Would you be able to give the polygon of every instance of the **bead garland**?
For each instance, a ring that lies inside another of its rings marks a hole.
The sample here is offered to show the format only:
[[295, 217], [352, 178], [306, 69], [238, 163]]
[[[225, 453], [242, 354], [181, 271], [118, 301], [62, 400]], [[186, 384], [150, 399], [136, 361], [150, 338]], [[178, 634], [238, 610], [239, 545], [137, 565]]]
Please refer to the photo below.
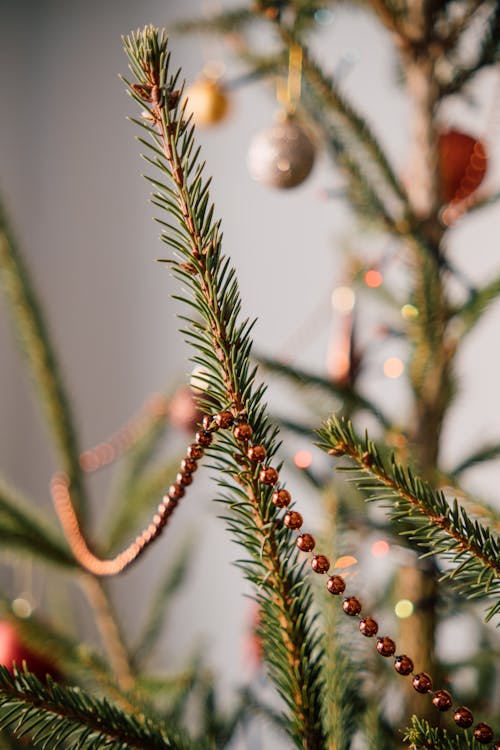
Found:
[[[439, 711], [447, 711], [453, 706], [453, 698], [447, 690], [441, 689], [433, 690], [432, 678], [425, 672], [415, 673], [413, 660], [404, 653], [394, 657], [394, 668], [401, 676], [412, 676], [412, 686], [417, 692], [432, 695], [432, 702]], [[342, 609], [346, 615], [360, 618], [359, 630], [366, 637], [374, 637], [378, 632], [378, 624], [375, 619], [369, 616], [360, 617], [363, 604], [356, 596], [346, 596], [342, 603]], [[470, 709], [464, 706], [459, 706], [454, 709], [453, 718], [458, 727], [465, 729], [471, 727], [475, 720]], [[396, 644], [389, 636], [382, 636], [377, 638], [376, 649], [381, 656], [389, 658], [396, 654]], [[493, 739], [493, 729], [485, 722], [478, 722], [473, 731], [474, 738], [481, 744], [489, 744]], [[332, 575], [327, 578], [326, 586], [329, 593], [338, 597], [345, 592], [346, 582], [341, 575]], [[292, 531], [298, 531], [302, 529], [303, 517], [299, 512], [288, 509], [283, 518], [284, 525]], [[301, 532], [296, 539], [296, 545], [301, 552], [309, 553], [313, 551], [316, 545], [314, 537], [309, 533]], [[328, 574], [330, 563], [327, 557], [321, 554], [314, 554], [311, 559], [312, 570], [320, 575]], [[265, 466], [258, 475], [262, 484], [276, 486], [279, 478], [278, 472], [272, 466]], [[291, 501], [291, 494], [283, 488], [276, 487], [272, 497], [273, 503], [279, 508], [287, 508]], [[251, 460], [255, 461], [263, 459], [251, 458], [257, 455], [265, 455], [263, 446], [253, 445], [246, 448], [246, 456]], [[495, 740], [494, 750], [500, 749], [500, 740]], [[372, 456], [366, 454], [363, 461], [368, 464]], [[245, 440], [249, 439], [251, 432], [247, 430]]]
[[[264, 446], [249, 443], [254, 431], [244, 415], [236, 417], [229, 411], [223, 411], [214, 415], [208, 415], [203, 418], [201, 429], [196, 432], [195, 441], [188, 447], [175, 483], [170, 486], [149, 526], [122, 552], [111, 560], [101, 560], [90, 551], [80, 530], [70, 496], [68, 480], [65, 474], [56, 472], [51, 483], [52, 498], [63, 528], [75, 556], [82, 565], [96, 575], [114, 575], [121, 572], [139, 557], [144, 550], [161, 534], [178, 502], [185, 495], [185, 488], [192, 483], [198, 460], [203, 457], [205, 448], [212, 444], [214, 430], [233, 428], [233, 434], [240, 445], [246, 461], [256, 465], [264, 462], [267, 454]], [[441, 713], [450, 710], [453, 704], [452, 695], [445, 689], [434, 690], [431, 676], [425, 672], [415, 673], [413, 660], [406, 654], [396, 655], [396, 644], [389, 636], [378, 636], [376, 643], [376, 652], [387, 658], [394, 657], [394, 668], [399, 675], [412, 677], [412, 686], [418, 693], [431, 695], [433, 704]], [[378, 632], [378, 622], [370, 616], [361, 617], [362, 602], [353, 595], [343, 598], [342, 609], [346, 615], [359, 618], [359, 631], [366, 637], [375, 637]], [[330, 561], [324, 554], [314, 554], [311, 559], [312, 570], [319, 575], [328, 575], [326, 586], [328, 592], [334, 596], [341, 596], [346, 590], [345, 578], [337, 574], [329, 575]], [[263, 465], [258, 476], [261, 483], [274, 488], [272, 502], [278, 509], [287, 509], [292, 499], [290, 492], [278, 486], [279, 473], [273, 466]], [[459, 706], [454, 709], [453, 718], [458, 727], [466, 729], [473, 725], [474, 718], [470, 708]], [[473, 736], [481, 744], [489, 744], [494, 739], [493, 729], [485, 722], [479, 722], [474, 727]], [[287, 510], [283, 518], [284, 525], [292, 531], [300, 531], [303, 523], [303, 516], [295, 510]], [[301, 532], [296, 539], [297, 548], [308, 555], [315, 549], [316, 541], [310, 533]], [[500, 749], [500, 739], [494, 742], [494, 750]], [[367, 453], [363, 460], [368, 464], [370, 457]]]
[[[100, 558], [91, 551], [81, 531], [71, 498], [69, 481], [65, 472], [56, 472], [51, 479], [50, 488], [52, 500], [63, 530], [75, 557], [84, 568], [98, 576], [110, 576], [119, 574], [139, 557], [144, 550], [160, 535], [185, 492], [185, 488], [193, 482], [192, 474], [197, 469], [197, 461], [204, 456], [204, 447], [209, 446], [213, 438], [209, 431], [202, 429], [196, 433], [196, 442], [188, 446], [185, 457], [180, 463], [180, 471], [160, 503], [151, 522], [135, 539], [128, 547], [112, 559], [104, 560]], [[155, 395], [148, 402], [140, 415], [97, 446], [82, 453], [80, 457], [80, 466], [85, 473], [92, 473], [112, 463], [144, 430], [151, 417], [159, 419], [165, 415], [167, 402], [163, 396]], [[214, 424], [221, 427], [224, 422], [222, 418]]]
[[144, 432], [151, 419], [158, 421], [164, 418], [167, 413], [168, 401], [162, 394], [153, 394], [142, 408], [139, 415], [123, 426], [104, 441], [92, 448], [81, 453], [79, 459], [80, 468], [86, 473], [92, 473], [112, 463], [132, 445]]

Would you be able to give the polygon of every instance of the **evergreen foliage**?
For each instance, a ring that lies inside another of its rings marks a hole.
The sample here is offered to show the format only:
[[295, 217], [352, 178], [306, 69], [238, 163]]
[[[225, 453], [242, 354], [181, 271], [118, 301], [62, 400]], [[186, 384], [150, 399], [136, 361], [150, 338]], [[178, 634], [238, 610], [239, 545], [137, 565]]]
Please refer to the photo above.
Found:
[[[118, 750], [133, 748], [144, 750], [180, 750], [196, 747], [177, 732], [156, 724], [142, 716], [122, 711], [105, 700], [97, 700], [79, 688], [68, 688], [57, 684], [48, 676], [46, 686], [31, 673], [17, 671], [12, 676], [5, 667], [0, 667], [0, 728], [9, 729], [20, 739], [27, 738], [35, 747], [55, 749], [62, 746], [71, 750], [95, 750], [102, 747]], [[208, 746], [201, 743], [198, 747]]]
[[366, 436], [362, 443], [357, 439], [351, 424], [333, 417], [319, 433], [322, 448], [335, 456], [347, 455], [357, 464], [352, 469], [357, 486], [366, 494], [369, 501], [389, 502], [389, 513], [392, 520], [402, 523], [406, 527], [401, 533], [418, 546], [426, 549], [424, 554], [442, 555], [451, 565], [442, 576], [442, 580], [448, 580], [464, 595], [470, 598], [491, 597], [496, 600], [487, 613], [487, 621], [500, 612], [500, 538], [478, 520], [473, 521], [455, 499], [451, 505], [443, 492], [434, 490], [425, 482], [415, 476], [411, 470], [398, 464], [393, 454], [389, 464], [384, 462], [375, 444]]
[[[2, 551], [15, 550], [60, 567], [65, 576], [79, 582], [93, 611], [106, 652], [102, 657], [39, 617], [18, 618], [6, 594], [0, 593], [0, 611], [36, 653], [50, 653], [62, 682], [0, 667], [0, 747], [128, 750], [204, 750], [227, 747], [253, 714], [264, 718], [303, 750], [351, 750], [354, 738], [362, 737], [370, 750], [400, 747], [400, 731], [386, 718], [379, 700], [366, 687], [377, 671], [343, 626], [332, 595], [313, 586], [295, 540], [273, 499], [273, 490], [232, 429], [219, 429], [206, 452], [217, 487], [214, 493], [227, 529], [240, 550], [238, 564], [259, 606], [258, 638], [269, 675], [281, 699], [278, 709], [266, 705], [252, 689], [242, 691], [230, 712], [221, 710], [215, 681], [196, 652], [182, 671], [160, 677], [147, 671], [176, 595], [189, 572], [193, 540], [186, 540], [169, 570], [163, 571], [135, 648], [125, 642], [108, 588], [79, 564], [55, 527], [5, 479], [0, 479], [0, 538]], [[326, 503], [329, 526], [323, 536], [327, 553], [342, 572], [340, 534], [367, 533], [359, 516], [360, 498], [385, 504], [388, 520], [370, 526], [396, 535], [401, 544], [432, 560], [431, 569], [463, 598], [478, 599], [487, 606], [486, 622], [500, 614], [500, 539], [495, 529], [499, 516], [485, 504], [453, 499], [436, 486], [500, 455], [498, 443], [476, 447], [447, 474], [438, 463], [442, 424], [456, 394], [455, 359], [460, 345], [500, 293], [498, 277], [476, 289], [446, 258], [438, 178], [430, 180], [431, 205], [422, 216], [409, 185], [404, 185], [376, 133], [335, 77], [326, 73], [309, 49], [315, 14], [329, 6], [324, 0], [260, 0], [255, 5], [180, 24], [179, 31], [242, 35], [239, 53], [250, 69], [246, 80], [285, 74], [289, 50], [299, 44], [302, 51], [303, 96], [300, 105], [344, 175], [347, 196], [359, 217], [396, 239], [409, 264], [410, 298], [419, 314], [403, 331], [410, 348], [409, 378], [414, 402], [414, 422], [400, 432], [401, 443], [411, 451], [400, 461], [392, 450], [396, 428], [382, 406], [364, 395], [355, 376], [342, 382], [264, 356], [257, 361], [265, 372], [312, 391], [341, 400], [343, 418], [331, 417], [318, 432], [320, 448], [335, 458], [348, 457], [352, 492], [341, 481], [310, 472], [304, 474], [318, 491], [334, 487], [335, 502]], [[141, 114], [134, 119], [153, 191], [152, 200], [168, 255], [164, 260], [177, 281], [182, 336], [192, 347], [191, 363], [199, 367], [199, 402], [210, 424], [211, 415], [229, 411], [235, 424], [250, 424], [253, 444], [265, 448], [266, 466], [283, 469], [277, 423], [310, 438], [311, 428], [287, 417], [271, 420], [252, 354], [252, 320], [243, 319], [235, 269], [223, 253], [221, 225], [210, 198], [210, 186], [184, 100], [180, 71], [172, 72], [166, 34], [149, 25], [123, 39], [132, 79], [124, 81]], [[428, 151], [436, 146], [434, 114], [441, 102], [471, 82], [479, 71], [498, 62], [500, 3], [464, 1], [453, 12], [447, 2], [418, 5], [372, 0], [365, 5], [396, 39], [406, 75], [433, 58], [427, 81], [434, 84], [424, 116]], [[77, 513], [82, 536], [87, 535], [86, 494], [75, 419], [39, 298], [2, 211], [0, 215], [0, 274], [9, 307]], [[166, 411], [150, 412], [140, 432], [131, 439], [100, 548], [115, 551], [153, 508], [176, 473], [178, 460], [152, 462], [169, 423]], [[414, 717], [403, 741], [416, 750], [478, 750], [470, 731], [451, 734], [430, 724], [425, 708], [422, 717]], [[410, 655], [432, 664], [436, 592], [432, 587], [419, 623], [423, 651]], [[281, 47], [271, 55], [254, 53], [245, 36], [251, 25], [270, 22]], [[472, 60], [462, 59], [460, 44], [468, 23], [482, 7], [487, 16]], [[348, 418], [362, 419], [367, 413], [378, 426], [381, 446], [358, 436]], [[472, 708], [483, 711], [496, 674], [491, 663], [478, 666], [481, 697]], [[464, 288], [465, 303], [453, 305], [448, 287], [450, 277]], [[490, 195], [470, 204], [471, 212], [498, 199]], [[451, 75], [445, 76], [437, 58], [453, 63]], [[193, 702], [200, 717], [190, 721]], [[399, 306], [396, 294], [387, 301]]]
[[[136, 80], [128, 84], [131, 95], [142, 107], [147, 106], [149, 124], [134, 120], [149, 132], [151, 140], [139, 139], [153, 154], [145, 159], [167, 176], [170, 185], [153, 177], [148, 178], [155, 188], [153, 203], [177, 218], [178, 227], [158, 218], [163, 230], [161, 238], [174, 252], [175, 259], [168, 261], [173, 273], [190, 293], [190, 297], [179, 297], [202, 316], [181, 316], [187, 325], [182, 332], [195, 349], [192, 362], [203, 368], [202, 378], [206, 388], [205, 406], [221, 410], [228, 408], [247, 419], [253, 430], [253, 441], [265, 447], [270, 461], [277, 449], [276, 430], [270, 426], [262, 400], [264, 392], [262, 387], [254, 387], [255, 370], [249, 366], [251, 322], [238, 320], [241, 304], [234, 270], [222, 254], [220, 238], [220, 222], [214, 219], [214, 209], [209, 200], [209, 181], [205, 180], [194, 142], [194, 129], [186, 118], [178, 87], [179, 73], [169, 74], [166, 39], [152, 28], [127, 38], [125, 48]], [[291, 713], [289, 732], [299, 747], [317, 747], [321, 741], [320, 658], [317, 635], [313, 623], [312, 600], [307, 581], [301, 577], [296, 551], [291, 551], [290, 530], [276, 524], [277, 509], [271, 502], [272, 489], [259, 481], [259, 469], [252, 466], [236, 439], [232, 435], [222, 434], [216, 441], [212, 452], [221, 490], [220, 500], [227, 506], [226, 522], [237, 541], [245, 547], [248, 556], [238, 561], [246, 577], [257, 587], [256, 596], [261, 607], [264, 650], [274, 680]]]

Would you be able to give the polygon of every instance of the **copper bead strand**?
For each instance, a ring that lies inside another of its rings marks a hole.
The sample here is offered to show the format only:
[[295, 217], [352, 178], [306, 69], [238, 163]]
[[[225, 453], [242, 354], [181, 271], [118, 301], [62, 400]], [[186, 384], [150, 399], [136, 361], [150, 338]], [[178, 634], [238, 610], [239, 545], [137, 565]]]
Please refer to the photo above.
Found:
[[[114, 566], [111, 572], [97, 572], [95, 565], [93, 571], [100, 575], [113, 574], [120, 571], [136, 559], [146, 546], [158, 536], [166, 524], [169, 516], [185, 493], [185, 488], [192, 483], [192, 475], [197, 467], [197, 461], [203, 456], [205, 448], [211, 445], [214, 431], [234, 426], [233, 435], [240, 445], [246, 461], [253, 465], [263, 464], [267, 455], [264, 445], [250, 443], [254, 431], [243, 416], [236, 419], [230, 411], [223, 411], [217, 414], [205, 416], [200, 430], [196, 433], [195, 442], [188, 447], [175, 483], [171, 485], [152, 522], [130, 547], [112, 561], [102, 561], [92, 555], [81, 536], [85, 548], [83, 557], [97, 562], [97, 566]], [[442, 688], [434, 691], [431, 677], [425, 672], [415, 674], [413, 660], [403, 653], [394, 657], [394, 669], [403, 676], [413, 675], [412, 686], [419, 693], [432, 695], [432, 702], [439, 711], [448, 711], [452, 706], [453, 700], [451, 694]], [[80, 533], [69, 495], [69, 488], [61, 478], [65, 475], [56, 475], [53, 481], [53, 497], [61, 519], [70, 506], [73, 516], [63, 524], [76, 557], [84, 564], [72, 542], [72, 535]], [[275, 488], [272, 497], [273, 504], [280, 509], [287, 509], [293, 498], [288, 490], [278, 487], [279, 473], [274, 467], [263, 465], [257, 477], [263, 485]], [[382, 656], [388, 658], [393, 657], [396, 651], [396, 643], [389, 636], [377, 637], [376, 650]], [[454, 711], [454, 722], [463, 729], [471, 727], [474, 721], [473, 714], [467, 707], [459, 706]], [[326, 586], [329, 593], [337, 597], [344, 593], [347, 584], [342, 576], [334, 574], [328, 577]], [[472, 731], [478, 743], [489, 744], [493, 739], [493, 730], [487, 723], [479, 722]], [[360, 600], [356, 596], [347, 596], [342, 603], [342, 608], [346, 615], [359, 618], [362, 608]], [[303, 523], [303, 516], [295, 510], [287, 510], [283, 518], [284, 525], [291, 530], [299, 532]], [[364, 616], [359, 623], [359, 630], [365, 637], [374, 637], [378, 632], [378, 623], [371, 616]], [[299, 533], [295, 545], [304, 553], [312, 553], [317, 543], [310, 533]], [[314, 554], [311, 560], [311, 568], [318, 574], [328, 574], [330, 563], [326, 555]], [[122, 561], [123, 565], [116, 571], [117, 563]], [[61, 497], [66, 495], [60, 511]], [[495, 750], [500, 747], [500, 743], [495, 741]], [[89, 569], [93, 567], [85, 564]]]
[[[432, 695], [432, 702], [439, 711], [447, 711], [453, 706], [453, 699], [450, 693], [443, 689], [433, 690], [432, 678], [426, 672], [414, 673], [414, 661], [404, 653], [394, 657], [394, 670], [402, 676], [412, 676], [412, 686], [419, 693]], [[472, 726], [474, 719], [472, 712], [466, 706], [459, 706], [454, 710], [453, 719], [460, 728], [466, 729]], [[396, 644], [389, 636], [377, 637], [376, 649], [379, 654], [387, 658], [393, 657], [396, 652]], [[336, 597], [344, 593], [347, 584], [342, 576], [334, 574], [328, 577], [326, 584], [328, 592]], [[474, 737], [479, 743], [488, 744], [493, 740], [493, 730], [487, 723], [479, 722], [473, 730]], [[343, 599], [342, 608], [346, 615], [356, 617], [360, 615], [362, 608], [360, 600], [354, 596], [349, 596]], [[378, 632], [378, 624], [374, 618], [367, 616], [360, 619], [359, 630], [365, 637], [374, 637]], [[317, 543], [310, 533], [300, 533], [295, 542], [299, 550], [305, 553], [312, 553]], [[302, 515], [296, 511], [287, 511], [283, 519], [284, 525], [291, 530], [300, 531], [304, 520]], [[327, 574], [330, 567], [329, 559], [321, 554], [314, 554], [311, 560], [311, 567], [317, 574]], [[287, 508], [292, 499], [290, 493], [284, 489], [276, 488], [273, 494], [273, 503], [279, 508]], [[266, 467], [259, 473], [259, 479], [265, 484], [276, 484], [278, 480], [278, 472], [270, 467]], [[494, 750], [500, 750], [500, 742], [496, 741]], [[251, 458], [251, 452], [246, 455], [254, 461], [258, 461], [258, 458]]]
[[[75, 557], [83, 567], [98, 576], [111, 576], [121, 572], [138, 558], [142, 553], [162, 532], [179, 501], [185, 494], [186, 489], [193, 481], [193, 473], [197, 470], [197, 461], [203, 457], [205, 448], [211, 444], [213, 431], [230, 426], [233, 422], [232, 412], [224, 411], [214, 416], [204, 418], [202, 428], [196, 433], [195, 442], [188, 446], [185, 458], [181, 461], [180, 470], [176, 477], [176, 481], [168, 488], [167, 494], [163, 497], [151, 522], [128, 547], [112, 559], [104, 560], [96, 556], [90, 549], [81, 531], [71, 498], [69, 480], [63, 472], [57, 472], [52, 478], [50, 487], [54, 505], [67, 539]], [[105, 464], [105, 452], [98, 447], [95, 459], [91, 461], [95, 449], [81, 455], [86, 458], [83, 462], [84, 470], [91, 471]], [[127, 442], [122, 435], [122, 444]]]

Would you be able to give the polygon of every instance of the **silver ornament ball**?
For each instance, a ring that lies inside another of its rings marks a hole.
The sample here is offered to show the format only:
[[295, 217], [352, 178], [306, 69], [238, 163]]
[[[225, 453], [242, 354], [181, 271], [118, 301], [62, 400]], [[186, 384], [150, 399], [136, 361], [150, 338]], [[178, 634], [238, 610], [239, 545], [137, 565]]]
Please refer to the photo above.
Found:
[[313, 168], [315, 157], [315, 150], [311, 141], [304, 131], [292, 118], [289, 117], [256, 135], [251, 143], [247, 161], [250, 174], [253, 179], [268, 186], [283, 189], [287, 189], [300, 185], [308, 176]]

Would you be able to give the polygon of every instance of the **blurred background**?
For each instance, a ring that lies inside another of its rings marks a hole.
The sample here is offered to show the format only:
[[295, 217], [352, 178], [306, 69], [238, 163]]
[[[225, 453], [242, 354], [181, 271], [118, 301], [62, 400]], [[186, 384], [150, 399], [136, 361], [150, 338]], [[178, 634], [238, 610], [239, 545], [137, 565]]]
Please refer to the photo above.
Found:
[[[179, 20], [212, 12], [222, 6], [198, 0], [18, 1], [0, 0], [2, 93], [0, 143], [0, 187], [18, 239], [44, 304], [69, 387], [84, 446], [96, 444], [128, 419], [152, 392], [173, 388], [190, 378], [189, 353], [177, 331], [178, 304], [170, 297], [177, 290], [166, 266], [154, 261], [167, 251], [160, 243], [137, 144], [135, 128], [125, 118], [136, 111], [117, 75], [127, 71], [120, 36], [147, 23], [170, 28]], [[249, 145], [255, 134], [270, 125], [277, 107], [274, 92], [259, 81], [231, 89], [231, 113], [222, 123], [199, 134], [208, 173], [213, 175], [213, 198], [224, 225], [225, 249], [237, 268], [245, 314], [259, 319], [254, 331], [257, 350], [323, 372], [337, 324], [330, 302], [332, 290], [345, 282], [344, 249], [348, 246], [370, 258], [386, 252], [387, 240], [358, 233], [342, 195], [342, 180], [326, 156], [319, 155], [311, 178], [292, 191], [273, 191], [250, 179], [246, 165]], [[168, 667], [197, 643], [203, 645], [208, 661], [219, 672], [228, 693], [252, 667], [247, 654], [252, 614], [238, 570], [229, 563], [239, 555], [216, 516], [210, 472], [206, 471], [179, 509], [172, 527], [136, 567], [115, 583], [124, 629], [132, 636], [138, 632], [149, 590], [185, 535], [194, 533], [196, 541], [190, 583], [179, 597], [158, 659]], [[367, 15], [341, 5], [320, 21], [313, 45], [328, 70], [339, 70], [354, 100], [367, 117], [407, 181], [408, 107], [386, 36]], [[49, 477], [55, 466], [4, 307], [0, 305], [0, 463], [5, 474], [52, 515], [48, 495]], [[494, 307], [465, 347], [458, 372], [461, 394], [445, 427], [445, 462], [457, 462], [470, 442], [499, 439], [500, 429], [498, 402], [498, 333], [500, 310]], [[386, 321], [369, 297], [359, 303], [359, 339], [370, 348], [369, 365], [362, 377], [363, 388], [395, 418], [407, 408], [405, 380], [384, 375], [384, 361], [405, 355], [398, 341], [384, 336]], [[445, 125], [456, 125], [487, 142], [489, 158], [486, 186], [499, 189], [500, 85], [496, 72], [480, 75], [472, 100], [451, 103], [444, 114]], [[452, 261], [475, 283], [500, 269], [500, 214], [493, 208], [452, 230]], [[172, 35], [172, 59], [191, 83], [210, 60], [225, 64], [224, 81], [235, 84], [244, 70], [220, 41]], [[498, 465], [494, 462], [468, 475], [470, 488], [497, 505]], [[53, 595], [44, 574], [27, 570], [25, 580], [9, 582], [14, 589], [32, 585], [35, 599]], [[270, 401], [281, 414], [293, 415], [298, 407], [277, 387], [271, 388]], [[95, 521], [98, 530], [108, 479], [94, 481]], [[404, 281], [404, 259], [394, 258], [391, 274]], [[294, 474], [290, 481], [307, 496], [308, 487]], [[374, 562], [374, 575], [383, 575], [383, 563]], [[92, 627], [81, 607], [82, 629]], [[224, 7], [240, 5], [226, 0]], [[443, 635], [442, 649], [450, 645]]]

